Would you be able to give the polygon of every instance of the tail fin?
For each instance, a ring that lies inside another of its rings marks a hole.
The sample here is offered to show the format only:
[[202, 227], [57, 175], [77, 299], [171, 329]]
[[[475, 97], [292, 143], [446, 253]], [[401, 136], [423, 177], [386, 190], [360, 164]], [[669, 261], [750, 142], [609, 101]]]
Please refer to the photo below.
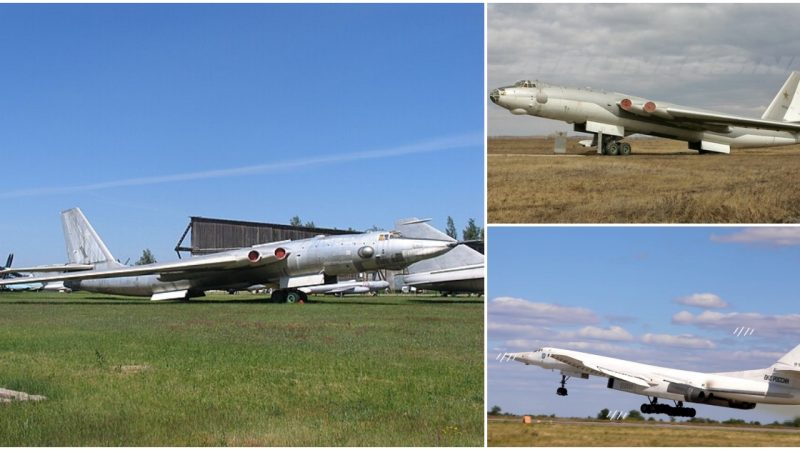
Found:
[[773, 367], [783, 369], [787, 369], [800, 370], [800, 345], [798, 345], [788, 353], [781, 357], [778, 361]]
[[800, 121], [800, 90], [797, 88], [800, 87], [800, 72], [793, 71], [781, 89], [763, 114], [761, 119], [768, 120], [786, 122], [796, 122]]
[[459, 268], [467, 266], [475, 266], [484, 264], [484, 255], [466, 245], [459, 245], [448, 252], [442, 255], [415, 263], [408, 267], [408, 273], [430, 272], [439, 270], [443, 270]]
[[6, 263], [4, 267], [0, 267], [0, 269], [5, 269], [10, 268], [13, 262], [14, 254], [12, 253], [10, 253], [7, 258], [7, 259]]
[[62, 212], [62, 223], [65, 240], [68, 259], [70, 263], [79, 264], [93, 264], [97, 269], [123, 266], [116, 261], [98, 235], [79, 208], [74, 208]]
[[456, 239], [455, 239], [433, 227], [427, 223], [430, 219], [409, 218], [396, 221], [395, 226], [395, 230], [401, 233], [404, 237], [413, 238], [442, 240], [456, 242]]

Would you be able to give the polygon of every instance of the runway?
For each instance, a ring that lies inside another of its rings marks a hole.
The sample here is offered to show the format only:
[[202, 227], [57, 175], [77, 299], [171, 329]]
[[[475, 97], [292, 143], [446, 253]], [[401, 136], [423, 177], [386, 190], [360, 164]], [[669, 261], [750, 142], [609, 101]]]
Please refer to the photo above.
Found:
[[[773, 432], [791, 434], [800, 434], [800, 429], [770, 427], [736, 426], [712, 425], [700, 425], [681, 423], [673, 423], [651, 422], [644, 421], [638, 422], [606, 421], [589, 421], [571, 420], [568, 419], [564, 420], [544, 420], [534, 421], [534, 426], [536, 423], [545, 424], [609, 427], [648, 428], [679, 429], [704, 430], [737, 431], [764, 432]], [[512, 422], [521, 423], [521, 418], [517, 419], [496, 419], [490, 418], [487, 422]]]

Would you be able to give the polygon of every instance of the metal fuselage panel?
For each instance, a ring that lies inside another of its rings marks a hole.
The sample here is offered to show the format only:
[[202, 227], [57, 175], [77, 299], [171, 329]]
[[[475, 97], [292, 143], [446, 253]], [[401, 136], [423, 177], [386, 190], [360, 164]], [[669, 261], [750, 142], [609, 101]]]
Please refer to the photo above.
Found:
[[[636, 133], [692, 142], [697, 141], [707, 141], [726, 145], [736, 148], [790, 145], [800, 142], [798, 135], [788, 132], [730, 126], [728, 133], [718, 133], [701, 130], [694, 124], [662, 120], [656, 117], [642, 117], [622, 111], [616, 104], [623, 99], [631, 99], [634, 104], [644, 104], [649, 99], [612, 92], [554, 86], [544, 84], [540, 87], [533, 88], [519, 87], [508, 87], [500, 88], [504, 93], [498, 99], [497, 103], [515, 114], [524, 114], [578, 124], [589, 121], [624, 126], [626, 136]], [[690, 109], [699, 112], [711, 112], [700, 109], [684, 107], [670, 103], [658, 102], [658, 108], [673, 108]], [[537, 95], [540, 100], [547, 99], [543, 103], [537, 100]]]
[[[680, 401], [688, 401], [685, 396], [667, 391], [669, 384], [678, 382], [704, 389], [712, 389], [718, 397], [742, 402], [795, 405], [800, 403], [800, 383], [794, 379], [789, 379], [787, 383], [773, 381], [771, 368], [729, 373], [705, 373], [661, 367], [573, 351], [567, 351], [558, 349], [558, 353], [567, 354], [580, 360], [591, 359], [592, 363], [623, 374], [635, 374], [639, 377], [644, 376], [651, 386], [647, 388], [625, 382], [625, 391], [641, 395]], [[545, 348], [540, 351], [517, 354], [515, 360], [548, 369], [572, 373], [582, 370], [549, 356], [551, 349]], [[609, 378], [606, 374], [583, 370], [583, 372], [592, 375]], [[731, 392], [722, 394], [717, 393], [724, 390], [747, 391], [747, 394]]]

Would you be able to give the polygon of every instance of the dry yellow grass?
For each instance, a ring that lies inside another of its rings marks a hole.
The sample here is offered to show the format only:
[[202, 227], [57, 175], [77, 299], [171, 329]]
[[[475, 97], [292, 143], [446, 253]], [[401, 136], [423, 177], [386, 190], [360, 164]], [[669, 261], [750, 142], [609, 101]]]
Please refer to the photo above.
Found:
[[490, 223], [797, 223], [800, 219], [800, 145], [760, 149], [734, 149], [730, 155], [698, 155], [682, 142], [660, 139], [630, 140], [635, 153], [626, 157], [601, 156], [576, 144], [579, 139], [569, 139], [568, 154], [584, 156], [543, 156], [553, 154], [553, 140], [541, 138], [490, 138], [488, 142], [488, 218]]
[[536, 423], [528, 425], [517, 422], [490, 422], [488, 424], [488, 447], [513, 446], [558, 447], [562, 446], [577, 447], [685, 447], [795, 447], [800, 445], [800, 434], [768, 429], [757, 431], [736, 428], [722, 429], [699, 426], [695, 428], [687, 428], [676, 426], [652, 426], [632, 427], [616, 425], [605, 422], [601, 424], [586, 424]]

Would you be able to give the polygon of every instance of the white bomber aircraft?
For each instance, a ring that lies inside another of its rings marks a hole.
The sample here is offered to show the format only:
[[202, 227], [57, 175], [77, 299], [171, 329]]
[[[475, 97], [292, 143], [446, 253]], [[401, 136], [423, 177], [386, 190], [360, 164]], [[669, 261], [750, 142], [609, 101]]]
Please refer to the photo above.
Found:
[[664, 102], [655, 102], [646, 98], [588, 88], [571, 88], [534, 81], [520, 81], [511, 86], [494, 89], [490, 94], [491, 101], [517, 115], [529, 115], [563, 121], [574, 125], [574, 130], [594, 134], [593, 140], [581, 141], [582, 146], [596, 146], [598, 154], [615, 155], [627, 155], [631, 153], [631, 145], [621, 140], [635, 133], [686, 141], [690, 148], [703, 153], [730, 153], [730, 148], [761, 147], [800, 144], [800, 72], [794, 71], [790, 76], [765, 111], [760, 119], [742, 117], [682, 106]]
[[[546, 369], [557, 370], [562, 374], [561, 385], [556, 392], [559, 396], [567, 396], [566, 382], [571, 376], [588, 379], [590, 375], [608, 378], [607, 388], [647, 396], [650, 401], [641, 405], [641, 412], [647, 414], [657, 413], [671, 416], [694, 417], [696, 413], [695, 409], [682, 406], [687, 402], [742, 409], [753, 409], [758, 404], [800, 405], [800, 344], [768, 368], [724, 373], [706, 373], [674, 369], [644, 364], [586, 353], [555, 348], [542, 348], [532, 352], [505, 353], [498, 356], [502, 361], [513, 360], [529, 365], [536, 365]], [[658, 403], [659, 398], [673, 400], [676, 406]]]

